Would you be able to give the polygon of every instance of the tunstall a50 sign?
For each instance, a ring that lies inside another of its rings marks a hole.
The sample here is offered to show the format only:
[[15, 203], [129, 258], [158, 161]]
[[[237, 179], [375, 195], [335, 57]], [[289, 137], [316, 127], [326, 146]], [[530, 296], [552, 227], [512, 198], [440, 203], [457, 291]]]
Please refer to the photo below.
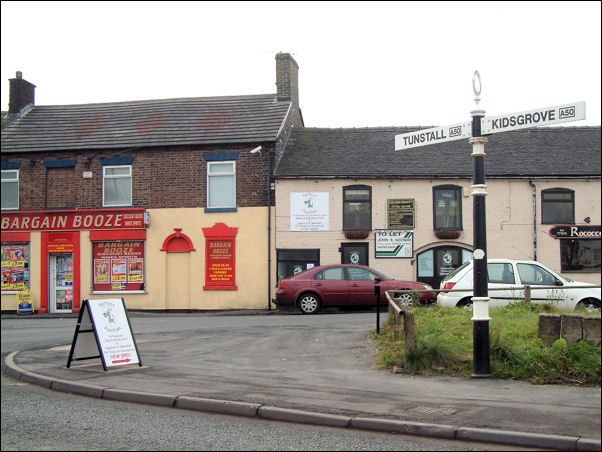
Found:
[[88, 230], [100, 229], [104, 230], [127, 229], [145, 229], [145, 209], [120, 209], [118, 210], [86, 210], [51, 212], [28, 212], [2, 213], [1, 224], [1, 232], [36, 231], [51, 231]]

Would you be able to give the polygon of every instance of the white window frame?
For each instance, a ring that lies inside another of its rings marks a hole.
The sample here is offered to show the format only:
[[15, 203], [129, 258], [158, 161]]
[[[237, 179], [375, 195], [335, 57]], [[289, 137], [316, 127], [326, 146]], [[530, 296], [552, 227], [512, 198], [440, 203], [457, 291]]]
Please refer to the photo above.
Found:
[[[4, 184], [8, 184], [12, 183], [16, 184], [17, 188], [16, 206], [2, 206], [1, 209], [4, 210], [19, 210], [19, 180], [20, 178], [19, 169], [11, 169], [9, 170], [1, 170], [1, 183], [2, 187], [4, 187]], [[5, 179], [5, 175], [9, 175], [7, 174], [12, 173], [16, 175], [16, 179], [10, 178]], [[1, 189], [4, 193], [4, 188]]]
[[[107, 165], [103, 167], [103, 178], [102, 199], [103, 207], [113, 207], [128, 206], [132, 206], [132, 200], [133, 196], [132, 187], [132, 165]], [[105, 181], [108, 179], [125, 179], [128, 178], [130, 183], [130, 198], [129, 203], [125, 203], [119, 204], [115, 203], [111, 204], [107, 204], [105, 197]], [[129, 175], [106, 175], [106, 170], [115, 168], [129, 168]]]
[[[213, 209], [226, 208], [236, 208], [236, 160], [225, 160], [223, 161], [217, 161], [207, 162], [207, 208]], [[233, 205], [211, 205], [210, 202], [210, 178], [213, 176], [232, 176], [233, 184], [234, 197], [234, 201]], [[232, 163], [232, 172], [211, 172], [210, 168], [214, 165], [226, 164], [227, 163]]]

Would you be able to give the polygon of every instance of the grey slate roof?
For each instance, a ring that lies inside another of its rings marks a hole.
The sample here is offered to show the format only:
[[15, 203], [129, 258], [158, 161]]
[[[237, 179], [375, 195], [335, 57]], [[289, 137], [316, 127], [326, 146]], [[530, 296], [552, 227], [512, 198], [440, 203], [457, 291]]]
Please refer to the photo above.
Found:
[[54, 151], [161, 146], [275, 141], [289, 110], [290, 102], [277, 102], [275, 94], [261, 95], [168, 99], [91, 104], [48, 106], [36, 106], [25, 115], [2, 129], [1, 147], [2, 153]]
[[[276, 169], [277, 178], [427, 178], [431, 177], [472, 178], [473, 166], [472, 148], [467, 139], [396, 151], [394, 141], [395, 135], [433, 127], [335, 129], [315, 128], [293, 128]], [[485, 150], [485, 172], [488, 177], [601, 177], [600, 126], [592, 127], [563, 127], [526, 129], [489, 135]]]

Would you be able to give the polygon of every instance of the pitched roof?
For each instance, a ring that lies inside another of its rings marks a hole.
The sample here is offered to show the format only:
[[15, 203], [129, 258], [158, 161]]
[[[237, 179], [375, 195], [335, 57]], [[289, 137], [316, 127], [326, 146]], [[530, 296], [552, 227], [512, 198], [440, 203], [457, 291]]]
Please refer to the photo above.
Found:
[[[320, 178], [329, 177], [352, 178], [427, 178], [431, 177], [470, 178], [473, 174], [472, 147], [466, 139], [395, 151], [395, 135], [423, 129], [429, 127], [406, 127], [402, 128], [359, 128], [349, 129], [293, 128], [276, 169], [275, 176], [281, 178]], [[594, 127], [571, 127], [535, 128], [489, 135], [485, 150], [485, 173], [487, 177], [601, 177], [600, 126]]]
[[2, 153], [78, 150], [108, 148], [112, 149], [148, 146], [235, 143], [254, 143], [276, 140], [290, 107], [290, 102], [277, 102], [275, 94], [259, 95], [170, 99], [75, 105], [35, 106], [29, 112], [2, 129]]

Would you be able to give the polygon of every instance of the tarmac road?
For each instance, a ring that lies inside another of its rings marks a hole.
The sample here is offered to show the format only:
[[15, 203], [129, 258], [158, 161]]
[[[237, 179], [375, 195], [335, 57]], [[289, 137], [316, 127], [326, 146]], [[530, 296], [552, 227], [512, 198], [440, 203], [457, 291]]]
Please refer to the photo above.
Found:
[[[398, 429], [420, 435], [490, 441], [509, 444], [569, 450], [600, 450], [601, 388], [549, 385], [536, 386], [523, 382], [489, 379], [467, 379], [447, 377], [417, 377], [383, 371], [376, 366], [373, 343], [368, 334], [375, 329], [375, 313], [350, 313], [309, 316], [295, 315], [280, 315], [275, 311], [240, 312], [245, 315], [204, 315], [170, 316], [129, 314], [143, 366], [105, 371], [95, 362], [74, 365], [69, 369], [65, 368], [73, 332], [62, 347], [20, 351], [5, 358], [7, 372], [25, 381], [36, 380], [38, 384], [51, 386], [55, 389], [76, 392], [87, 386], [97, 390], [93, 395], [100, 397], [211, 410], [211, 404], [204, 404], [206, 399], [221, 401], [221, 405], [253, 416], [282, 417], [286, 420], [313, 421], [306, 413], [315, 413], [314, 423], [341, 421], [345, 427], [392, 431]], [[6, 320], [3, 315], [2, 329], [13, 327], [8, 322], [35, 322], [40, 320]], [[243, 403], [228, 405], [226, 401]]]

